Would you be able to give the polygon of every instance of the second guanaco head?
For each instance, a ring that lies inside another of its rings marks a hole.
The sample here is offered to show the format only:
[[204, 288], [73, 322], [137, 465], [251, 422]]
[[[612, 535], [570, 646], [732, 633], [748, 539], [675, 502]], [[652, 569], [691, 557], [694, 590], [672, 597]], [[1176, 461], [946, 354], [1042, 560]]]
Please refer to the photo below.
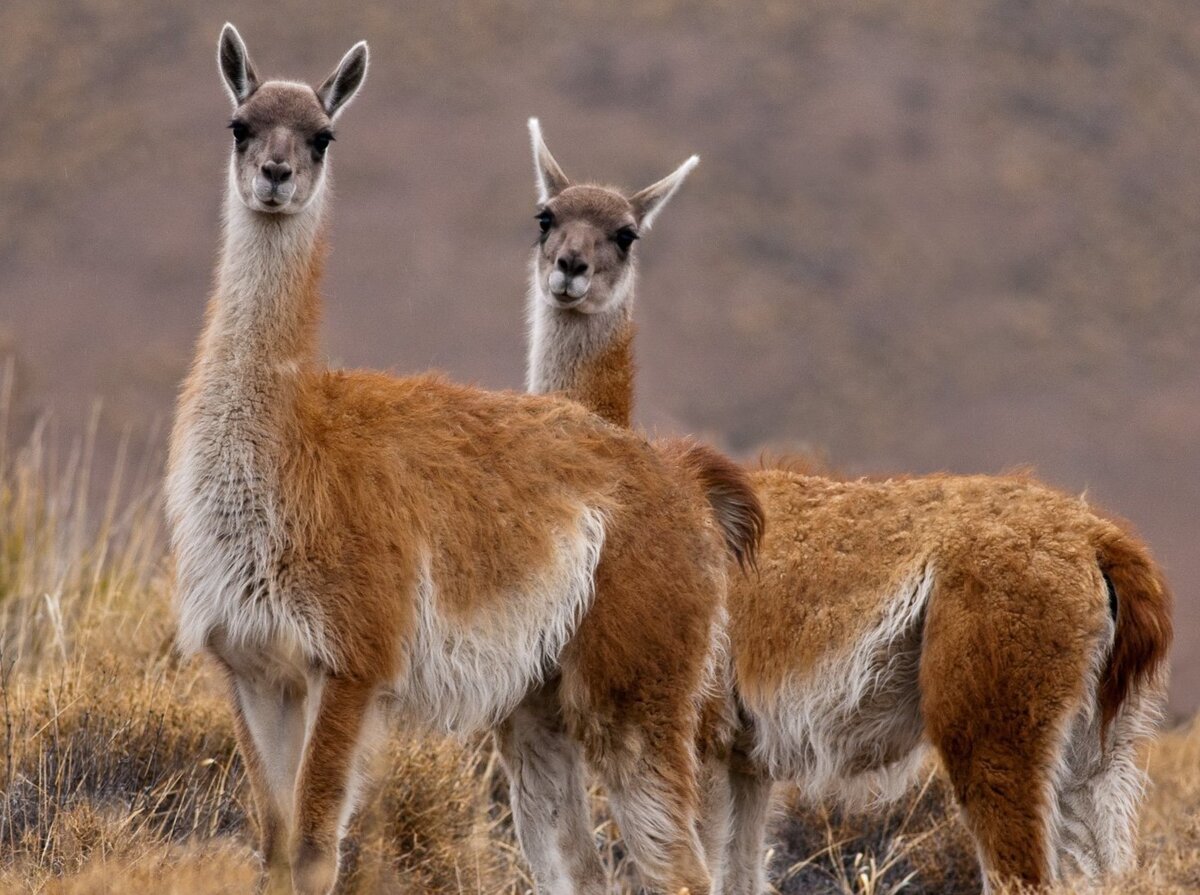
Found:
[[538, 195], [538, 222], [540, 233], [533, 260], [533, 288], [542, 301], [554, 309], [594, 314], [623, 308], [632, 297], [635, 261], [634, 242], [649, 230], [655, 218], [700, 159], [694, 154], [670, 175], [644, 189], [629, 195], [612, 187], [571, 183], [545, 145], [537, 118], [529, 120]]

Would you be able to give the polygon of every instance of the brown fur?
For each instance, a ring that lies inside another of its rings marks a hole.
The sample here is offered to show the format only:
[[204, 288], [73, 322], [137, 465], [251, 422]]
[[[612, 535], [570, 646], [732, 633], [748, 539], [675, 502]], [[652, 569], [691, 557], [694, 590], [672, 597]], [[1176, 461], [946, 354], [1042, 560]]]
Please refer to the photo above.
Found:
[[296, 887], [300, 892], [328, 892], [332, 889], [337, 876], [339, 831], [336, 825], [350, 779], [355, 769], [356, 753], [363, 735], [363, 728], [371, 702], [377, 698], [377, 681], [373, 678], [331, 676], [324, 686], [297, 783], [299, 793], [292, 837], [290, 860]]
[[[527, 654], [556, 667], [534, 667], [512, 684], [535, 690], [549, 674], [565, 730], [581, 745], [636, 828], [626, 831], [647, 884], [656, 891], [708, 892], [709, 878], [696, 847], [696, 739], [701, 695], [710, 687], [728, 555], [696, 477], [698, 467], [720, 491], [713, 499], [754, 506], [753, 492], [714, 470], [718, 462], [673, 463], [638, 436], [610, 426], [572, 402], [523, 395], [486, 393], [430, 376], [396, 378], [376, 373], [327, 370], [315, 359], [324, 233], [322, 177], [296, 207], [268, 212], [243, 189], [268, 162], [235, 150], [222, 260], [196, 359], [181, 396], [169, 453], [168, 508], [177, 560], [181, 643], [215, 654], [231, 678], [239, 738], [262, 819], [263, 846], [273, 885], [291, 886], [304, 895], [328, 892], [336, 878], [338, 822], [384, 700], [394, 700], [424, 723], [443, 723], [460, 699], [472, 726], [526, 691], [498, 690], [507, 670], [453, 664], [460, 637], [496, 638], [496, 622], [532, 626]], [[555, 589], [542, 596], [537, 583], [572, 557], [562, 539], [579, 528], [581, 508], [603, 517], [603, 539], [584, 542], [598, 553], [590, 604]], [[294, 105], [324, 101], [294, 85], [255, 81], [250, 103], [281, 99], [275, 127], [298, 135], [306, 125]], [[310, 703], [312, 727], [295, 772], [271, 737], [284, 736], [290, 695]], [[235, 102], [244, 85], [240, 39], [228, 25], [222, 36], [222, 67]], [[421, 648], [446, 663], [438, 692], [409, 692], [422, 671], [406, 664]], [[329, 81], [346, 80], [346, 100], [357, 85], [346, 66], [366, 67], [364, 47], [352, 50]], [[303, 164], [302, 140], [280, 140], [288, 157], [266, 161]], [[419, 623], [421, 611], [453, 631], [442, 641]], [[556, 637], [565, 643], [557, 655], [537, 653]], [[514, 669], [534, 660], [513, 655]], [[662, 822], [646, 829], [646, 812]]]
[[[769, 470], [754, 475], [772, 519], [760, 558], [761, 577], [731, 582], [730, 629], [739, 692], [753, 714], [771, 704], [780, 688], [811, 676], [817, 687], [824, 657], [845, 652], [876, 621], [911, 570], [934, 563], [938, 582], [929, 602], [920, 661], [921, 714], [927, 735], [942, 759], [990, 866], [1003, 877], [1034, 883], [1047, 881], [1043, 821], [1050, 770], [1064, 720], [1084, 700], [1091, 656], [1104, 635], [1108, 607], [1091, 545], [1106, 526], [1081, 502], [1018, 479], [943, 477], [843, 483]], [[875, 758], [884, 762], [902, 757], [885, 753]]]
[[576, 387], [563, 390], [561, 394], [584, 405], [603, 418], [623, 428], [631, 427], [633, 377], [636, 373], [632, 347], [636, 326], [630, 321], [626, 321], [609, 344], [600, 352], [582, 362]]
[[[778, 470], [757, 470], [750, 474], [767, 509], [769, 522], [759, 558], [759, 575], [731, 582], [731, 632], [737, 655], [740, 686], [749, 694], [780, 685], [784, 675], [807, 672], [823, 655], [844, 651], [877, 617], [882, 605], [914, 570], [936, 557], [940, 581], [985, 580], [1011, 602], [1029, 587], [1028, 556], [1049, 555], [1045, 562], [1084, 563], [1091, 561], [1091, 540], [1100, 521], [1080, 502], [1021, 479], [938, 476], [881, 481], [839, 481]], [[1091, 579], [1064, 581], [1065, 604], [1056, 608], [1058, 626], [1070, 626], [1074, 614], [1089, 617], [1103, 607], [1103, 587], [1095, 568]]]
[[[628, 773], [627, 761], [654, 761], [654, 771], [670, 782], [681, 828], [688, 827], [696, 801], [687, 741], [697, 722], [691, 696], [699, 690], [720, 591], [710, 568], [721, 551], [706, 510], [690, 498], [696, 492], [639, 440], [620, 436], [572, 405], [510, 395], [487, 395], [433, 378], [394, 380], [378, 374], [313, 371], [283, 377], [276, 390], [292, 394], [292, 408], [278, 407], [279, 456], [262, 459], [278, 471], [281, 501], [288, 515], [287, 548], [274, 575], [300, 615], [322, 614], [336, 636], [333, 677], [385, 685], [399, 673], [399, 646], [413, 636], [412, 594], [422, 544], [434, 545], [434, 576], [451, 584], [441, 591], [447, 606], [467, 619], [492, 607], [550, 557], [550, 532], [568, 521], [572, 500], [591, 500], [610, 507], [611, 521], [596, 579], [596, 599], [562, 658], [567, 711], [592, 760], [611, 774]], [[346, 731], [355, 719], [321, 715], [306, 760], [298, 811], [300, 835], [329, 836], [328, 789], [345, 775], [345, 750], [330, 754], [322, 730]], [[203, 389], [193, 377], [180, 408], [180, 434], [203, 406]], [[693, 867], [683, 879], [703, 892]], [[483, 494], [490, 510], [480, 513]]]
[[[771, 771], [754, 765], [755, 744], [781, 716], [815, 710], [806, 703], [790, 709], [786, 699], [823, 692], [837, 668], [884, 621], [921, 575], [933, 572], [935, 585], [909, 637], [918, 658], [919, 718], [903, 720], [897, 694], [862, 697], [863, 724], [893, 724], [860, 741], [847, 732], [843, 744], [843, 774], [881, 773], [915, 749], [922, 734], [939, 751], [987, 868], [999, 878], [1037, 884], [1050, 881], [1056, 863], [1047, 826], [1058, 765], [1073, 720], [1094, 698], [1102, 720], [1096, 735], [1110, 749], [1109, 724], [1136, 692], [1156, 703], [1163, 693], [1159, 671], [1171, 641], [1170, 604], [1164, 581], [1142, 545], [1079, 500], [1057, 493], [1025, 477], [938, 476], [850, 482], [812, 475], [808, 461], [752, 471], [768, 521], [755, 575], [731, 577], [728, 612], [735, 681], [750, 726], [739, 735], [731, 773], [745, 776]], [[608, 345], [594, 337], [574, 343], [568, 316], [553, 331], [563, 342], [538, 346], [530, 358], [544, 367], [529, 381], [553, 383], [614, 423], [628, 425], [633, 399], [633, 364], [623, 377], [608, 366], [629, 357], [630, 308], [617, 302], [604, 309], [622, 323], [607, 328], [587, 320], [590, 333], [620, 333]], [[560, 195], [574, 198], [567, 221], [608, 219], [625, 199], [608, 188], [572, 186]], [[1104, 575], [1115, 587], [1119, 607], [1111, 652], [1101, 670], [1095, 659], [1108, 651], [1109, 611]], [[571, 362], [578, 343], [604, 365]], [[545, 254], [535, 256], [535, 270], [545, 271]], [[755, 787], [747, 782], [742, 795], [751, 803]], [[611, 389], [623, 386], [630, 392], [614, 397]], [[1098, 695], [1089, 690], [1101, 671]]]

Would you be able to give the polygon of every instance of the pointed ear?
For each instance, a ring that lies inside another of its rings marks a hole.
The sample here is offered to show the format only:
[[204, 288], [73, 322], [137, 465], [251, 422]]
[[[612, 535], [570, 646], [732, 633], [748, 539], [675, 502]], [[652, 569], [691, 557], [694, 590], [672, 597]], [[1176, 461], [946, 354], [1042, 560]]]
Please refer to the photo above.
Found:
[[365, 81], [368, 67], [368, 48], [365, 41], [360, 41], [347, 52], [335, 70], [317, 90], [318, 97], [328, 115], [333, 119], [350, 102]]
[[227, 90], [235, 107], [245, 101], [260, 84], [241, 36], [232, 24], [226, 23], [221, 31], [218, 47], [218, 65]]
[[654, 184], [636, 193], [629, 198], [640, 228], [646, 230], [650, 229], [655, 218], [694, 167], [699, 163], [699, 156], [693, 155], [671, 174]]
[[542, 137], [539, 121], [535, 118], [530, 118], [528, 124], [532, 146], [539, 203], [545, 203], [568, 187], [570, 182], [549, 151]]

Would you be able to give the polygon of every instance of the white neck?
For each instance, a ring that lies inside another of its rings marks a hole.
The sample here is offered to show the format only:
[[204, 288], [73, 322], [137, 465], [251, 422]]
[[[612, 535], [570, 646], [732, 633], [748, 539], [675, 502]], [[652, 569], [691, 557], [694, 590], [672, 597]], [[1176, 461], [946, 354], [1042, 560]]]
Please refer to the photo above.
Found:
[[324, 189], [319, 191], [303, 209], [292, 215], [259, 213], [246, 207], [237, 194], [232, 171], [224, 205], [223, 240], [215, 294], [201, 354], [202, 363], [213, 372], [224, 371], [245, 375], [284, 366], [296, 367], [310, 360], [319, 310], [316, 292], [321, 233], [325, 217]]
[[631, 269], [619, 287], [623, 293], [610, 309], [591, 314], [554, 308], [550, 305], [539, 281], [535, 264], [527, 297], [527, 316], [529, 331], [526, 384], [527, 391], [536, 394], [576, 391], [579, 385], [578, 378], [591, 362], [608, 350], [613, 340], [631, 320], [634, 300], [635, 272]]

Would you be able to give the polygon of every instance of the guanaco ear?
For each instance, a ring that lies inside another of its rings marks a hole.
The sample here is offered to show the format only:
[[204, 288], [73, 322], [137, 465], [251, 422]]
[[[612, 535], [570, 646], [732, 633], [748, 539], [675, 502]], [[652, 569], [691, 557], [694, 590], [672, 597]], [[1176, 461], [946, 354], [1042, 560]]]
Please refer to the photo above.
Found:
[[530, 118], [528, 124], [532, 146], [539, 203], [545, 203], [568, 187], [570, 182], [547, 148], [542, 136], [538, 118]]
[[221, 32], [218, 45], [218, 65], [225, 85], [235, 108], [245, 101], [260, 84], [249, 57], [245, 44], [235, 27], [230, 23], [226, 23]]
[[639, 229], [649, 230], [657, 215], [676, 191], [690, 172], [699, 162], [699, 156], [693, 155], [671, 174], [650, 186], [634, 194], [629, 199], [638, 220]]
[[352, 100], [364, 82], [368, 67], [368, 48], [365, 41], [360, 41], [347, 52], [335, 70], [317, 90], [317, 94], [327, 114], [332, 119]]

